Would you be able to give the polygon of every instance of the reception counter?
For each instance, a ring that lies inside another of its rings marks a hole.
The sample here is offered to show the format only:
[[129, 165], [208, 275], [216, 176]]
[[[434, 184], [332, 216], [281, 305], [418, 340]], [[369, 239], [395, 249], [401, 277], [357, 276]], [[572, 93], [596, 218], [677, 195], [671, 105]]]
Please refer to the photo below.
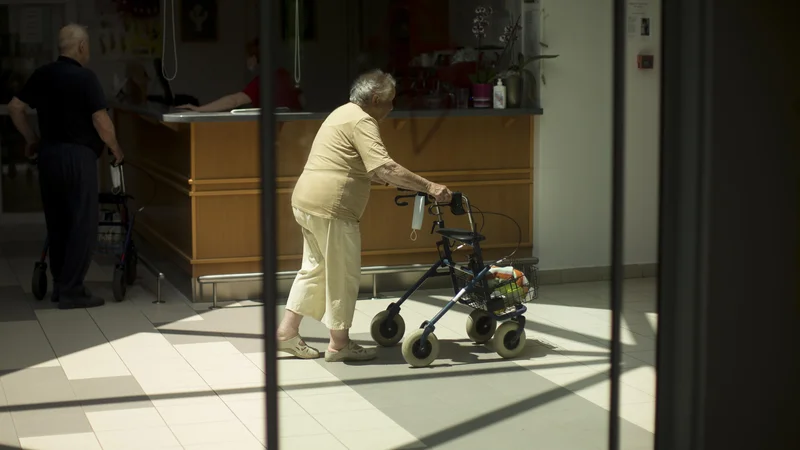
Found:
[[[165, 253], [191, 278], [207, 275], [261, 272], [261, 261], [259, 112], [215, 113], [174, 112], [155, 106], [132, 106], [116, 104], [113, 113], [119, 141], [126, 153], [126, 180], [128, 192], [134, 196], [136, 205], [146, 207], [137, 217], [137, 230], [149, 243]], [[508, 215], [520, 225], [522, 232], [519, 254], [530, 255], [532, 244], [532, 168], [535, 109], [480, 110], [458, 110], [393, 112], [381, 125], [381, 134], [392, 157], [399, 163], [422, 176], [466, 194], [479, 209]], [[293, 186], [303, 169], [312, 141], [327, 113], [276, 113], [277, 254], [280, 271], [297, 270], [301, 261], [302, 235], [292, 216], [290, 203]], [[433, 222], [429, 217], [415, 241], [410, 239], [412, 208], [396, 206], [393, 200], [397, 192], [392, 188], [375, 185], [362, 222], [362, 266], [432, 263], [436, 259], [435, 236], [428, 234]], [[486, 255], [500, 257], [518, 246], [518, 229], [510, 219], [487, 214], [477, 222], [485, 221]], [[448, 227], [467, 227], [465, 218], [446, 217]]]

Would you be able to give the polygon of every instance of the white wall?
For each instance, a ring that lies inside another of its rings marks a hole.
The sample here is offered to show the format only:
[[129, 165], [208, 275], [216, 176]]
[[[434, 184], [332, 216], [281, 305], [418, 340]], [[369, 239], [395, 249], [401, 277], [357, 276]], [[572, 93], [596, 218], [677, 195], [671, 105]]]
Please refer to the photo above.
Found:
[[[559, 54], [559, 58], [545, 62], [543, 70], [547, 83], [540, 88], [544, 113], [537, 122], [534, 174], [534, 252], [541, 260], [540, 268], [549, 269], [608, 266], [610, 262], [612, 155], [612, 0], [543, 0], [543, 41], [549, 45], [548, 53]], [[625, 264], [656, 262], [657, 241], [659, 80], [657, 70], [643, 71], [636, 70], [636, 55], [642, 48], [642, 43], [630, 43], [628, 52], [627, 119]], [[658, 15], [651, 19], [654, 35], [651, 42], [643, 45], [652, 50], [659, 65]], [[653, 11], [660, 8], [659, 0], [652, 0]]]
[[[648, 40], [636, 39], [629, 39], [627, 53], [626, 92], [626, 144], [625, 255], [625, 264], [653, 263], [657, 261], [660, 154], [659, 149], [660, 119], [661, 47], [661, 0], [651, 0], [650, 24], [652, 37]], [[640, 52], [654, 55], [655, 67], [651, 70], [638, 70], [637, 65], [637, 56]]]

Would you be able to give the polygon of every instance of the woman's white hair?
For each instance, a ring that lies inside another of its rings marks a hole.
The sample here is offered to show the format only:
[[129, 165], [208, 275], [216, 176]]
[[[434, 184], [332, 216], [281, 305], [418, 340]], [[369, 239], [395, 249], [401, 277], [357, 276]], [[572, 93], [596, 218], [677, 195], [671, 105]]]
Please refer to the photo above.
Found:
[[395, 87], [396, 83], [395, 79], [389, 74], [377, 69], [375, 69], [359, 76], [354, 82], [350, 90], [349, 101], [362, 106], [366, 106], [372, 103], [373, 98], [377, 96], [382, 100], [388, 99]]

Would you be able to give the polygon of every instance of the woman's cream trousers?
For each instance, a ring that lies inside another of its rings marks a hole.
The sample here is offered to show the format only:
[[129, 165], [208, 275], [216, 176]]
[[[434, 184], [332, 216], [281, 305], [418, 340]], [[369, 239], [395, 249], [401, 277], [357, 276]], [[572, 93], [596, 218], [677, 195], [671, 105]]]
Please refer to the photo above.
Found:
[[303, 316], [311, 317], [321, 322], [331, 330], [342, 330], [351, 328], [359, 289], [361, 265], [361, 236], [358, 222], [351, 222], [334, 219], [325, 219], [294, 209], [294, 215], [297, 222], [301, 227], [304, 240], [302, 266], [291, 288], [286, 308]]

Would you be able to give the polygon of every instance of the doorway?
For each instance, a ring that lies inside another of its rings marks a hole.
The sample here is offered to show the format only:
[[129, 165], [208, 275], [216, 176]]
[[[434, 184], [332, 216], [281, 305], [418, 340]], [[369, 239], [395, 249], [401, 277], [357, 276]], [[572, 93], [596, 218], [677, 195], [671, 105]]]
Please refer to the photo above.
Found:
[[[53, 60], [58, 55], [57, 40], [58, 29], [77, 18], [74, 0], [38, 0], [31, 2], [16, 0], [0, 0], [0, 223], [43, 223], [42, 208], [39, 191], [38, 170], [24, 157], [24, 140], [14, 126], [8, 114], [7, 104], [24, 84], [36, 68]], [[38, 132], [36, 120], [31, 120], [34, 129]], [[35, 118], [35, 111], [29, 111], [30, 118]]]

